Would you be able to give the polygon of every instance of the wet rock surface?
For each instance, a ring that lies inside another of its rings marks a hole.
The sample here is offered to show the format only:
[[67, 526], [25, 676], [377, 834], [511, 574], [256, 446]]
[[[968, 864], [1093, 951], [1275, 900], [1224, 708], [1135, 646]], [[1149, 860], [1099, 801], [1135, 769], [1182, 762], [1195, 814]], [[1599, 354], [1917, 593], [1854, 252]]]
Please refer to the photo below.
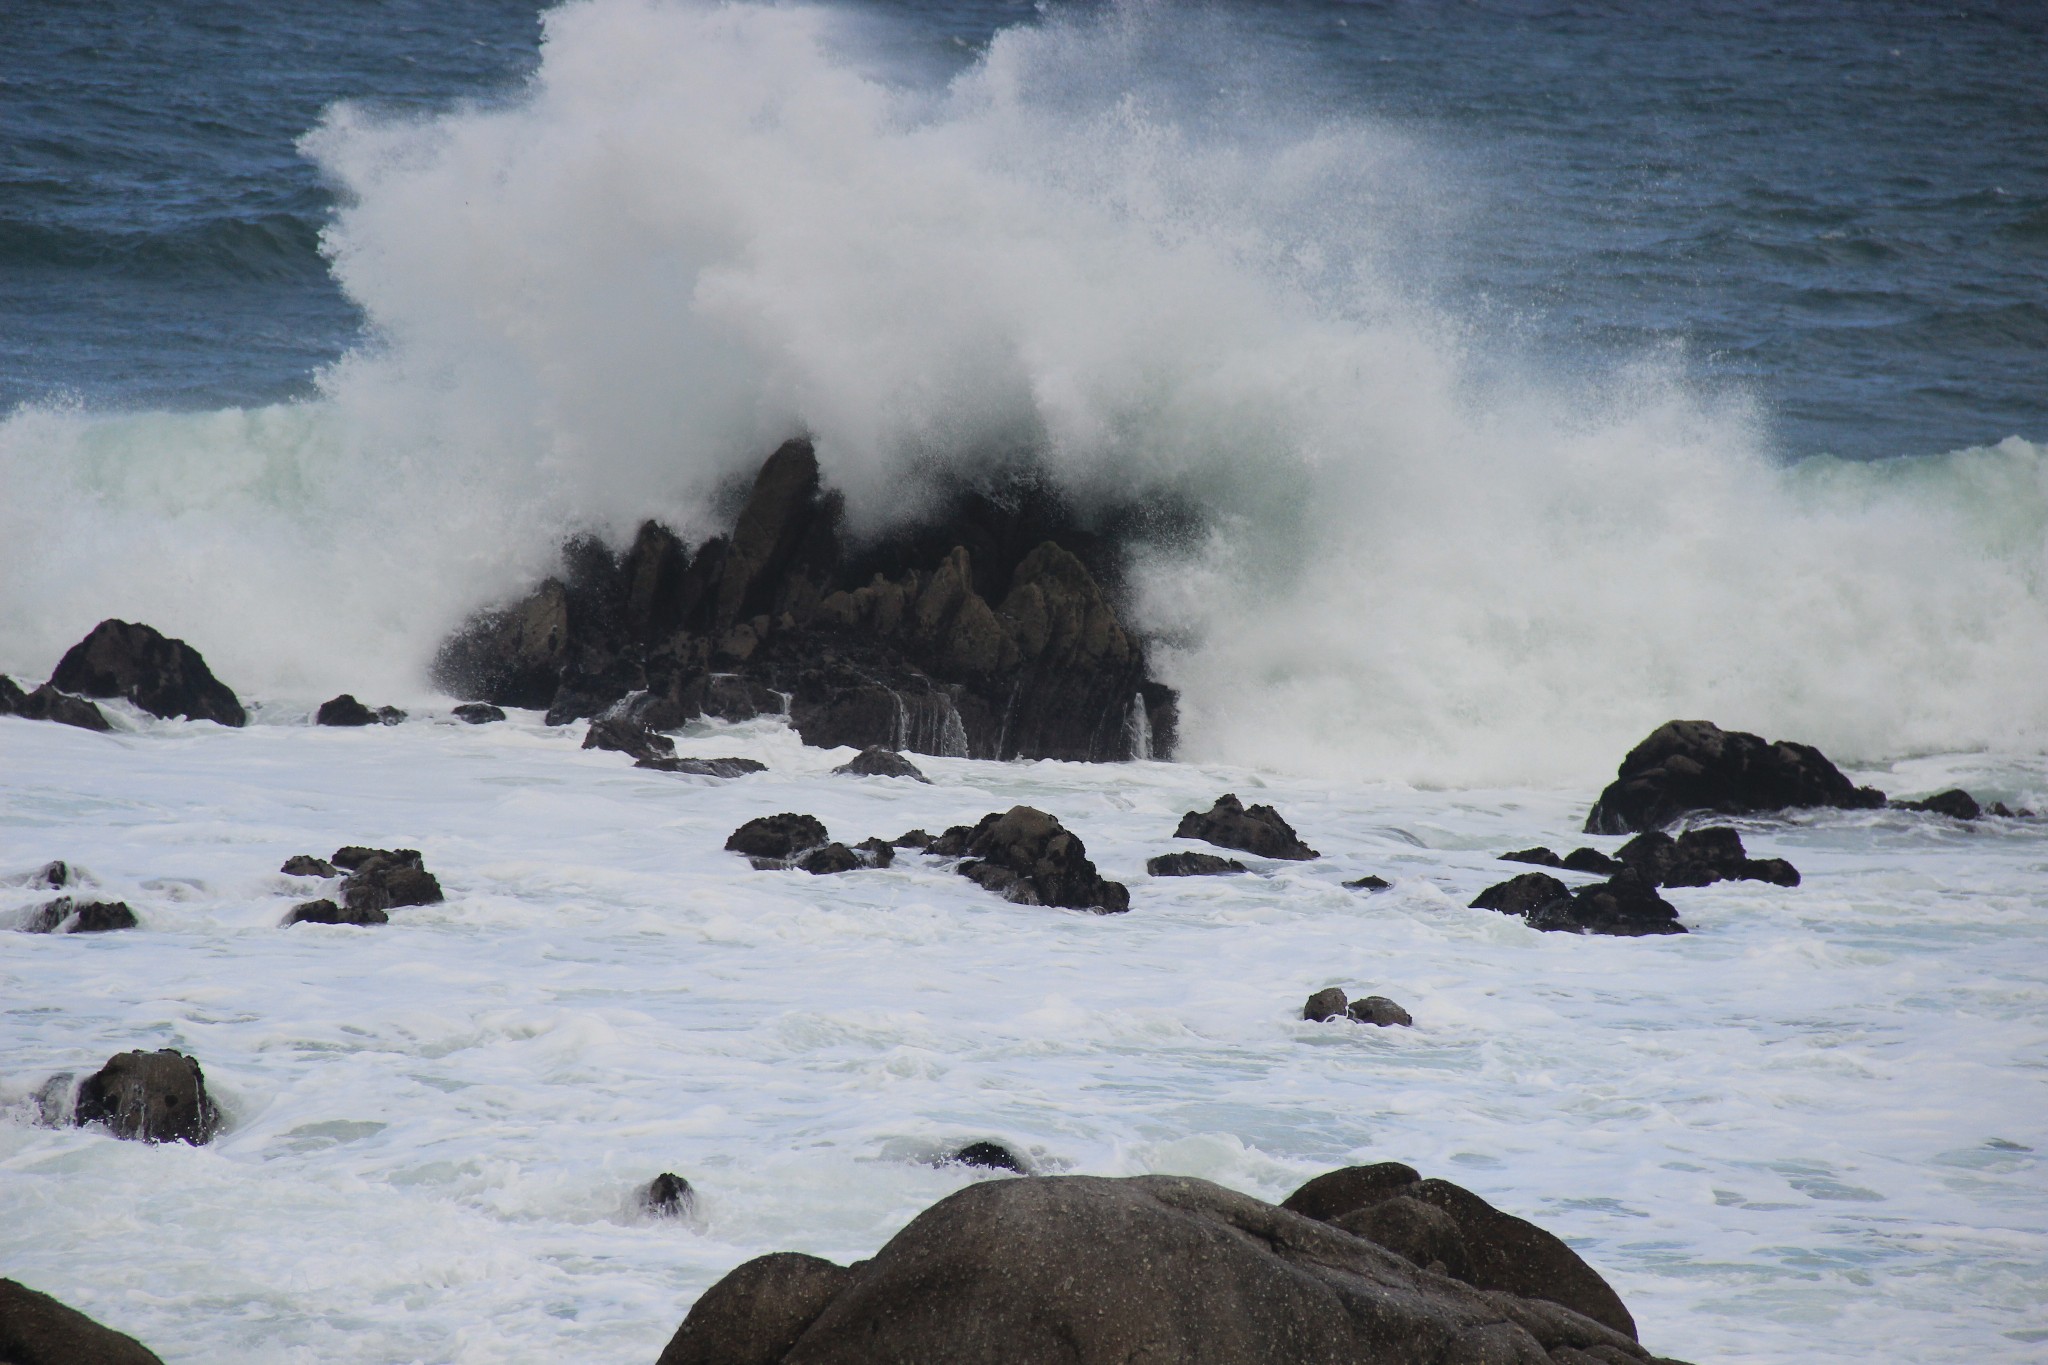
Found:
[[1351, 1001], [1342, 987], [1327, 987], [1314, 992], [1303, 1006], [1302, 1019], [1319, 1023], [1341, 1018], [1382, 1026], [1413, 1026], [1412, 1016], [1397, 1003], [1384, 996], [1372, 995]]
[[64, 692], [95, 698], [123, 697], [151, 715], [213, 721], [236, 728], [246, 724], [247, 715], [234, 693], [211, 674], [200, 654], [181, 640], [166, 637], [147, 625], [108, 619], [97, 625], [87, 637], [65, 653], [49, 683]]
[[1817, 807], [1868, 809], [1885, 805], [1884, 795], [1873, 788], [1858, 788], [1815, 747], [1787, 741], [1770, 742], [1750, 733], [1725, 731], [1706, 721], [1671, 721], [1653, 732], [1623, 758], [1616, 781], [1605, 789], [1586, 818], [1586, 834], [1626, 834], [1662, 829], [1695, 812], [1735, 815]]
[[1269, 805], [1244, 806], [1235, 795], [1226, 793], [1207, 812], [1187, 811], [1176, 829], [1174, 837], [1194, 839], [1268, 858], [1299, 861], [1316, 859], [1320, 854], [1302, 842], [1288, 823]]
[[[786, 1253], [745, 1262], [698, 1299], [660, 1359], [660, 1365], [866, 1365], [915, 1360], [977, 1365], [1043, 1360], [1095, 1365], [1153, 1360], [1184, 1365], [1327, 1365], [1334, 1361], [1400, 1362], [1404, 1365], [1586, 1365], [1648, 1361], [1619, 1298], [1560, 1241], [1445, 1181], [1422, 1181], [1403, 1169], [1369, 1187], [1375, 1198], [1313, 1200], [1333, 1222], [1184, 1177], [1047, 1177], [979, 1182], [948, 1197], [918, 1216], [871, 1259], [849, 1268]], [[1341, 1224], [1347, 1218], [1431, 1260], [1434, 1269]]]
[[385, 706], [373, 709], [360, 702], [351, 694], [342, 694], [321, 704], [315, 714], [315, 723], [322, 726], [353, 727], [376, 725], [396, 725], [407, 719], [407, 713], [393, 706]]
[[832, 771], [839, 775], [870, 776], [905, 778], [928, 784], [929, 780], [915, 765], [894, 750], [878, 746], [870, 746], [852, 760]]
[[203, 1073], [196, 1059], [169, 1049], [152, 1052], [132, 1051], [116, 1055], [79, 1087], [70, 1120], [76, 1125], [100, 1124], [116, 1137], [154, 1143], [179, 1141], [202, 1146], [217, 1133], [220, 1121], [218, 1111], [205, 1088]]
[[1387, 879], [1375, 874], [1368, 874], [1355, 879], [1348, 880], [1342, 883], [1345, 888], [1372, 893], [1388, 889], [1394, 884]]
[[341, 889], [343, 907], [356, 914], [443, 902], [444, 894], [436, 878], [424, 868], [420, 851], [411, 849], [388, 850], [347, 845], [331, 855], [331, 865], [348, 872]]
[[26, 932], [83, 934], [115, 931], [136, 928], [139, 921], [125, 901], [89, 901], [60, 897], [35, 908], [20, 927]]
[[641, 1209], [652, 1216], [674, 1218], [686, 1216], [694, 1210], [696, 1194], [687, 1180], [671, 1172], [663, 1172], [638, 1192], [636, 1201]]
[[1647, 885], [1655, 887], [1699, 887], [1726, 880], [1760, 880], [1787, 887], [1800, 885], [1799, 871], [1783, 859], [1753, 859], [1748, 856], [1738, 831], [1725, 827], [1708, 827], [1684, 831], [1675, 838], [1658, 830], [1639, 835], [1620, 848], [1616, 860]]
[[637, 758], [634, 767], [676, 774], [728, 779], [741, 777], [768, 770], [765, 763], [740, 757], [699, 758], [695, 757], [654, 756]]
[[48, 682], [25, 695], [9, 681], [1, 679], [7, 686], [0, 689], [0, 715], [17, 715], [24, 719], [46, 721], [98, 732], [110, 732], [113, 726], [93, 702], [59, 690]]
[[134, 1339], [105, 1326], [53, 1298], [10, 1279], [0, 1278], [0, 1361], [10, 1365], [164, 1365], [160, 1358]]
[[282, 928], [304, 923], [357, 926], [372, 926], [389, 923], [387, 910], [370, 902], [373, 898], [360, 898], [355, 904], [341, 905], [330, 899], [322, 898], [297, 904], [282, 920]]
[[807, 814], [785, 812], [749, 820], [734, 831], [724, 843], [725, 850], [758, 859], [786, 860], [830, 842], [828, 831], [822, 822]]
[[505, 721], [507, 717], [506, 712], [497, 706], [486, 703], [472, 702], [455, 706], [450, 714], [470, 725], [480, 725]]
[[1124, 629], [1101, 584], [1118, 561], [1114, 543], [1084, 529], [1050, 497], [1024, 486], [998, 497], [963, 489], [929, 519], [875, 543], [853, 544], [842, 527], [841, 499], [823, 486], [812, 446], [800, 440], [784, 443], [761, 467], [731, 533], [689, 548], [664, 526], [648, 521], [623, 556], [587, 537], [565, 544], [561, 569], [519, 603], [477, 615], [443, 645], [435, 664], [436, 681], [462, 697], [496, 704], [546, 708], [551, 724], [596, 714], [635, 692], [645, 692], [681, 719], [785, 714], [807, 743], [992, 758], [1119, 759], [1170, 753], [1176, 709], [1172, 691], [1148, 677], [1143, 646]]
[[1522, 917], [1533, 928], [1546, 931], [1631, 936], [1685, 933], [1676, 909], [1657, 895], [1655, 889], [1629, 870], [1607, 880], [1573, 889], [1546, 873], [1526, 873], [1484, 889], [1470, 904], [1474, 907]]
[[1100, 877], [1079, 836], [1065, 829], [1055, 817], [1029, 806], [1016, 806], [1005, 812], [990, 813], [973, 827], [954, 826], [932, 843], [928, 851], [941, 856], [964, 858], [956, 870], [988, 890], [1017, 903], [1120, 913], [1129, 909], [1128, 888]]
[[304, 877], [331, 878], [339, 875], [339, 871], [334, 864], [311, 855], [300, 854], [291, 856], [281, 865], [280, 870], [285, 875]]
[[988, 1170], [998, 1170], [1021, 1174], [1029, 1174], [1029, 1168], [1023, 1158], [1003, 1143], [984, 1139], [965, 1144], [945, 1158], [948, 1163]]
[[1147, 874], [1156, 877], [1176, 877], [1223, 875], [1247, 872], [1247, 868], [1238, 861], [1204, 853], [1189, 851], [1156, 856], [1146, 861]]
[[[1961, 789], [1951, 789], [1921, 799], [1896, 801], [1891, 803], [1895, 808], [1945, 815], [1957, 820], [1975, 821], [1985, 814], [1985, 810], [1971, 794]], [[2010, 814], [2001, 808], [1997, 813]]]

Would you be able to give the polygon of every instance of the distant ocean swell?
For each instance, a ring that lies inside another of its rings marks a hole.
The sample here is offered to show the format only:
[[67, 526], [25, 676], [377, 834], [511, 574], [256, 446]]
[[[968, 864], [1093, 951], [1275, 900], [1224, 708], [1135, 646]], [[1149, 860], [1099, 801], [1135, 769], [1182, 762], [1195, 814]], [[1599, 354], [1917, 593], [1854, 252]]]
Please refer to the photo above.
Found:
[[[1586, 777], [1656, 722], [1680, 713], [1807, 739], [1849, 758], [2048, 740], [2048, 452], [2025, 440], [1877, 465], [1771, 463], [1754, 411], [1696, 393], [1681, 362], [1655, 356], [1593, 384], [1554, 377], [1492, 345], [1456, 301], [1407, 287], [1422, 253], [1458, 249], [1425, 149], [1377, 126], [1242, 93], [1287, 87], [1284, 71], [1244, 67], [1224, 19], [1166, 23], [1151, 6], [1004, 32], [972, 69], [938, 92], [892, 77], [852, 19], [806, 10], [596, 1], [553, 13], [540, 71], [525, 102], [402, 123], [336, 109], [305, 145], [349, 198], [323, 244], [338, 279], [371, 319], [368, 340], [322, 376], [320, 399], [269, 409], [176, 415], [21, 409], [0, 425], [0, 668], [37, 677], [101, 615], [136, 616], [195, 641], [243, 693], [312, 700], [344, 688], [396, 699], [423, 689], [423, 663], [448, 625], [542, 569], [565, 528], [624, 536], [648, 514], [701, 533], [716, 494], [783, 436], [808, 430], [859, 527], [901, 516], [935, 472], [1028, 460], [1083, 503], [1157, 492], [1201, 509], [1204, 535], [1137, 548], [1131, 609], [1164, 642], [1166, 674], [1183, 689], [1191, 756], [1312, 772], [1449, 783]], [[234, 236], [199, 251], [264, 255]], [[9, 252], [95, 248], [0, 240]]]

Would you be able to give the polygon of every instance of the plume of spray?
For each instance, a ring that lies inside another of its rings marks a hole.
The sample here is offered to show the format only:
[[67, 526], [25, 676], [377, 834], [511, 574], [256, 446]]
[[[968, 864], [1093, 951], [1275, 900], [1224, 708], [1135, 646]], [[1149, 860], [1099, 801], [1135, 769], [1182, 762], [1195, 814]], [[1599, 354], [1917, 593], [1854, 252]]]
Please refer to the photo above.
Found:
[[1772, 463], [1756, 412], [1690, 385], [1681, 358], [1654, 357], [1595, 383], [1556, 379], [1486, 340], [1430, 280], [1432, 260], [1456, 249], [1460, 194], [1422, 142], [1281, 94], [1301, 83], [1222, 16], [1131, 5], [1006, 29], [966, 68], [937, 83], [893, 65], [871, 19], [800, 7], [587, 0], [550, 13], [539, 73], [517, 101], [404, 122], [337, 107], [304, 144], [347, 196], [327, 241], [336, 277], [371, 321], [366, 342], [322, 376], [320, 399], [267, 412], [113, 417], [22, 411], [0, 427], [0, 661], [32, 673], [99, 616], [126, 612], [192, 638], [245, 690], [311, 695], [343, 686], [415, 695], [435, 642], [468, 611], [530, 583], [570, 528], [624, 538], [647, 515], [694, 536], [713, 530], [718, 496], [786, 435], [809, 432], [858, 532], [913, 516], [932, 487], [1024, 459], [1080, 506], [1158, 495], [1199, 509], [1204, 535], [1133, 547], [1130, 611], [1183, 696], [1188, 757], [1422, 783], [1588, 779], [1662, 719], [1697, 715], [1871, 759], [1916, 749], [2040, 743], [2048, 705], [2035, 682], [2048, 660], [2048, 462], [2026, 441], [1881, 466]]

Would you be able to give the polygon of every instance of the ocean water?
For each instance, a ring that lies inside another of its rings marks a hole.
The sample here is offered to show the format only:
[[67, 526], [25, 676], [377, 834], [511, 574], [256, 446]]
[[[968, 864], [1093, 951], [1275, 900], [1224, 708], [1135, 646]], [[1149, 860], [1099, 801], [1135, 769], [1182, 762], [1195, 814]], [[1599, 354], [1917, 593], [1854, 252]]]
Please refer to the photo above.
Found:
[[[0, 7], [0, 671], [33, 683], [101, 617], [143, 619], [194, 644], [256, 713], [246, 732], [117, 713], [114, 737], [0, 718], [0, 879], [65, 857], [142, 916], [138, 933], [0, 940], [0, 1267], [141, 1337], [170, 1361], [651, 1360], [695, 1294], [744, 1257], [782, 1247], [856, 1259], [969, 1175], [922, 1159], [978, 1136], [1018, 1143], [1043, 1170], [1197, 1173], [1269, 1198], [1344, 1161], [1406, 1159], [1566, 1235], [1618, 1286], [1655, 1350], [1702, 1360], [2034, 1360], [2048, 1340], [2043, 827], [1870, 812], [1743, 825], [1756, 853], [1790, 857], [1807, 881], [1674, 892], [1692, 934], [1646, 942], [1543, 936], [1464, 904], [1529, 842], [1564, 848], [1624, 749], [1675, 714], [1808, 741], [1899, 796], [1962, 783], [1985, 799], [2048, 806], [2048, 101], [2048, 24], [2031, 5], [1709, 5], [1651, 17], [1601, 5], [734, 4], [74, 4]], [[451, 725], [423, 666], [447, 628], [542, 573], [567, 530], [624, 537], [647, 515], [704, 535], [728, 487], [795, 432], [809, 432], [858, 529], [885, 528], [934, 480], [1030, 462], [1079, 505], [1157, 494], [1196, 511], [1199, 533], [1132, 546], [1125, 608], [1184, 697], [1184, 762], [1106, 767], [929, 760], [934, 787], [844, 779], [774, 722], [693, 731], [685, 750], [761, 757], [771, 772], [725, 785], [637, 772], [526, 715], [485, 730]], [[1135, 896], [1113, 919], [1008, 906], [922, 859], [838, 879], [752, 872], [718, 845], [750, 815], [803, 809], [851, 838], [961, 822], [1023, 800], [1058, 813]], [[231, 1119], [213, 1147], [150, 1149], [29, 1122], [35, 1087], [133, 1045], [197, 1054]], [[272, 869], [349, 842], [420, 847], [451, 898], [375, 932], [275, 924], [310, 889]], [[1229, 790], [1275, 802], [1327, 858], [1215, 882], [1146, 880], [1180, 813]], [[1301, 1024], [1298, 1002], [1326, 983], [1392, 994], [1417, 1016], [1413, 1031]], [[415, 722], [361, 733], [309, 727], [311, 706], [341, 690], [414, 708]], [[627, 1195], [666, 1168], [702, 1191], [688, 1223], [647, 1222]], [[1396, 885], [1367, 899], [1339, 884], [1370, 870]], [[0, 884], [0, 918], [36, 899]]]

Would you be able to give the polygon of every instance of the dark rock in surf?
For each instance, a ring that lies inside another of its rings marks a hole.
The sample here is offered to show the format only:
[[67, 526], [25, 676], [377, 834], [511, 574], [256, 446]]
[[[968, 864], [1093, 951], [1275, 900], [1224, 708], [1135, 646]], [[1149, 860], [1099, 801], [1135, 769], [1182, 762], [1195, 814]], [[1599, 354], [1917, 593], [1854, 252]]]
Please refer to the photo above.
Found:
[[1369, 874], [1343, 882], [1344, 888], [1372, 893], [1388, 889], [1392, 886], [1391, 881], [1374, 874]]
[[445, 897], [437, 879], [424, 868], [420, 852], [410, 849], [384, 850], [350, 846], [337, 850], [330, 862], [349, 871], [341, 889], [343, 907], [359, 915], [402, 907], [441, 903]]
[[373, 903], [378, 900], [389, 901], [388, 894], [376, 895], [365, 893], [349, 905], [337, 905], [332, 899], [322, 898], [301, 903], [289, 911], [281, 923], [281, 928], [303, 923], [356, 926], [372, 926], [389, 923], [389, 916], [385, 908]]
[[1349, 1004], [1347, 994], [1342, 988], [1333, 986], [1318, 990], [1309, 997], [1303, 1008], [1302, 1018], [1306, 1021], [1319, 1023], [1344, 1016]]
[[892, 865], [896, 854], [896, 845], [877, 837], [870, 837], [853, 846], [855, 852], [859, 854], [864, 864], [871, 867], [886, 868]]
[[1561, 868], [1563, 864], [1562, 859], [1548, 847], [1539, 846], [1500, 855], [1500, 860], [1524, 863], [1553, 868]]
[[1030, 1174], [1029, 1168], [1022, 1158], [1004, 1144], [990, 1140], [979, 1140], [964, 1145], [946, 1158], [947, 1163], [989, 1170], [1000, 1170], [1022, 1175]]
[[1312, 860], [1321, 855], [1300, 840], [1293, 829], [1270, 805], [1244, 806], [1234, 794], [1225, 794], [1206, 812], [1187, 811], [1175, 831], [1175, 837], [1200, 840], [1224, 847], [1245, 851], [1261, 857], [1288, 860]]
[[967, 857], [956, 870], [985, 888], [1016, 903], [1091, 910], [1101, 913], [1122, 913], [1130, 907], [1127, 887], [1100, 877], [1079, 836], [1065, 829], [1055, 817], [1031, 807], [1017, 806], [1006, 812], [988, 814], [973, 827], [954, 827], [931, 846], [936, 854]]
[[0, 716], [16, 714], [26, 699], [26, 694], [17, 683], [5, 675], [0, 675]]
[[1656, 887], [1699, 887], [1726, 880], [1753, 879], [1794, 887], [1801, 881], [1797, 870], [1783, 859], [1749, 859], [1738, 832], [1728, 827], [1708, 827], [1684, 831], [1676, 839], [1660, 831], [1647, 832], [1632, 839], [1619, 850], [1616, 859], [1646, 885]]
[[221, 1118], [205, 1087], [203, 1074], [197, 1060], [169, 1049], [149, 1053], [133, 1051], [116, 1055], [79, 1087], [71, 1121], [78, 1126], [101, 1124], [116, 1137], [153, 1143], [179, 1141], [202, 1146], [217, 1133]]
[[637, 1202], [642, 1211], [652, 1216], [672, 1218], [685, 1217], [694, 1210], [695, 1194], [688, 1180], [669, 1172], [663, 1172], [638, 1191]]
[[61, 933], [80, 934], [108, 932], [137, 928], [137, 917], [125, 902], [79, 901], [69, 897], [60, 897], [36, 908], [21, 926], [24, 931], [34, 933]]
[[1604, 876], [1610, 876], [1623, 870], [1624, 865], [1615, 858], [1590, 848], [1580, 846], [1564, 857], [1559, 865], [1565, 870]]
[[908, 848], [920, 851], [928, 851], [936, 841], [935, 837], [921, 829], [913, 829], [898, 836], [890, 842], [897, 848]]
[[1470, 904], [1471, 908], [1481, 908], [1516, 916], [1526, 916], [1535, 909], [1570, 897], [1570, 888], [1560, 880], [1545, 873], [1525, 873], [1489, 887], [1479, 893]]
[[315, 713], [315, 723], [322, 726], [349, 727], [369, 726], [378, 723], [378, 713], [361, 703], [352, 694], [341, 694], [321, 704]]
[[749, 820], [733, 832], [724, 843], [725, 850], [760, 859], [787, 860], [811, 849], [820, 847], [830, 842], [826, 827], [814, 817], [806, 814], [786, 812]]
[[796, 866], [806, 872], [816, 875], [829, 875], [857, 870], [868, 865], [857, 852], [838, 842], [832, 842], [811, 851], [797, 860]]
[[92, 698], [123, 697], [156, 717], [211, 720], [228, 727], [244, 727], [248, 716], [232, 691], [215, 678], [198, 652], [181, 640], [166, 637], [148, 626], [111, 619], [104, 621], [64, 655], [49, 682], [58, 689]]
[[[848, 1269], [785, 1255], [746, 1262], [697, 1300], [659, 1365], [872, 1365], [909, 1360], [991, 1365], [1038, 1360], [1110, 1365], [1139, 1360], [1315, 1365], [1361, 1360], [1468, 1365], [1622, 1365], [1651, 1359], [1635, 1339], [1625, 1307], [1561, 1242], [1444, 1181], [1411, 1181], [1393, 1193], [1426, 1209], [1418, 1217], [1361, 1219], [1419, 1254], [1440, 1243], [1470, 1278], [1454, 1278], [1441, 1254], [1435, 1271], [1351, 1231], [1189, 1177], [1052, 1177], [978, 1182], [926, 1209], [869, 1260]], [[1491, 1286], [1503, 1280], [1562, 1295], [1566, 1301]]]
[[109, 1328], [57, 1300], [10, 1279], [0, 1278], [0, 1360], [12, 1365], [163, 1365], [161, 1359], [133, 1338]]
[[479, 725], [505, 721], [507, 717], [506, 712], [497, 706], [486, 703], [472, 702], [456, 706], [452, 711], [452, 715], [470, 725]]
[[1944, 815], [1962, 821], [1978, 820], [1985, 812], [1975, 798], [1962, 789], [1950, 789], [1919, 800], [1892, 802], [1896, 808]]
[[758, 761], [739, 757], [704, 758], [665, 756], [638, 757], [634, 767], [677, 774], [727, 779], [745, 776], [767, 770], [767, 765]]
[[792, 440], [763, 464], [730, 534], [691, 550], [656, 522], [643, 525], [623, 560], [587, 536], [565, 544], [561, 569], [516, 605], [479, 614], [443, 644], [433, 676], [457, 696], [547, 709], [550, 724], [598, 714], [639, 690], [671, 707], [679, 720], [784, 715], [807, 743], [997, 758], [1117, 759], [1170, 753], [1175, 719], [1175, 694], [1148, 677], [1142, 644], [1125, 631], [1102, 589], [1101, 574], [1115, 564], [1114, 548], [1027, 488], [1004, 498], [961, 493], [934, 524], [921, 523], [864, 546], [843, 539], [839, 496], [823, 488], [811, 444]]
[[331, 878], [339, 874], [337, 867], [328, 861], [309, 855], [292, 855], [282, 864], [280, 871], [287, 876]]
[[1238, 861], [1198, 852], [1187, 851], [1156, 856], [1146, 861], [1147, 874], [1154, 877], [1176, 877], [1222, 875], [1244, 873], [1248, 869]]
[[82, 876], [78, 869], [61, 860], [53, 860], [30, 873], [11, 879], [6, 879], [8, 883], [33, 888], [59, 889], [91, 879]]
[[96, 705], [80, 697], [59, 690], [50, 683], [44, 683], [24, 698], [13, 713], [25, 719], [47, 721], [101, 733], [110, 732], [113, 727]]
[[1351, 1020], [1383, 1027], [1394, 1026], [1409, 1027], [1414, 1023], [1408, 1011], [1389, 998], [1377, 995], [1372, 995], [1350, 1002], [1346, 1012]]
[[[1633, 1318], [1609, 1284], [1562, 1241], [1533, 1224], [1496, 1209], [1475, 1194], [1447, 1181], [1421, 1178], [1412, 1168], [1393, 1162], [1338, 1170], [1310, 1180], [1280, 1206], [1355, 1233], [1425, 1266], [1418, 1255], [1444, 1262], [1444, 1271], [1474, 1288], [1558, 1304], [1619, 1334], [1633, 1346], [1637, 1334]], [[1360, 1214], [1394, 1200], [1408, 1200], [1446, 1216], [1443, 1221], [1404, 1210], [1395, 1218], [1360, 1218]], [[1390, 1236], [1382, 1243], [1373, 1232]]]
[[622, 752], [638, 760], [674, 757], [674, 741], [638, 722], [622, 716], [606, 716], [591, 721], [581, 748]]
[[1656, 894], [1656, 890], [1628, 872], [1607, 881], [1581, 887], [1564, 900], [1553, 900], [1529, 910], [1524, 918], [1531, 928], [1544, 931], [1623, 936], [1679, 934], [1687, 932], [1675, 908]]
[[894, 750], [878, 746], [872, 746], [865, 749], [855, 758], [832, 771], [839, 775], [874, 776], [897, 778], [909, 778], [929, 785], [929, 779], [914, 765]]
[[1885, 796], [1872, 788], [1858, 788], [1816, 748], [1787, 741], [1768, 742], [1751, 733], [1725, 731], [1705, 721], [1671, 721], [1652, 733], [1625, 756], [1615, 781], [1604, 790], [1587, 817], [1585, 833], [1622, 834], [1661, 829], [1692, 813], [1747, 814], [1816, 807], [1863, 809], [1882, 807]]

